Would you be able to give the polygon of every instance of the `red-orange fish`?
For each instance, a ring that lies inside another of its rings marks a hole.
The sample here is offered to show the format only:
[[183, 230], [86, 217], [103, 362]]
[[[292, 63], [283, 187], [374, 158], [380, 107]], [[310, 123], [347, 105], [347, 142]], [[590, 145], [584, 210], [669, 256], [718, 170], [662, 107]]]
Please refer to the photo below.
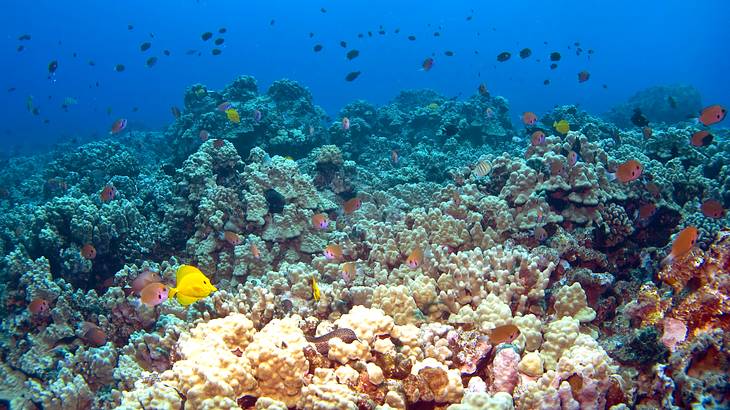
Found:
[[95, 347], [98, 347], [106, 344], [107, 338], [106, 333], [100, 328], [95, 324], [88, 322], [83, 322], [81, 327], [82, 331], [81, 339], [88, 344]]
[[651, 202], [649, 202], [641, 205], [638, 210], [638, 218], [641, 220], [646, 220], [650, 218], [655, 214], [656, 210], [657, 209], [655, 204]]
[[415, 269], [422, 266], [424, 257], [422, 249], [419, 247], [414, 248], [406, 259], [406, 263], [411, 269]]
[[432, 57], [429, 57], [425, 59], [422, 64], [422, 69], [425, 71], [429, 71], [433, 66], [435, 61], [434, 60]]
[[213, 147], [217, 149], [218, 149], [224, 146], [225, 141], [222, 139], [215, 139], [213, 142]]
[[91, 244], [86, 244], [81, 248], [80, 252], [81, 256], [85, 258], [86, 259], [91, 260], [95, 258], [97, 254], [95, 247]]
[[117, 190], [113, 185], [106, 185], [100, 194], [100, 198], [102, 202], [108, 202], [114, 199], [118, 191]]
[[343, 278], [346, 282], [351, 282], [355, 277], [357, 271], [357, 267], [355, 262], [347, 262], [342, 265], [341, 270], [341, 274]]
[[546, 140], [546, 137], [544, 132], [540, 130], [536, 130], [538, 131], [533, 132], [531, 136], [531, 143], [533, 146], [537, 146], [544, 145]]
[[315, 214], [312, 218], [312, 224], [315, 228], [323, 230], [323, 229], [327, 229], [327, 228], [329, 224], [329, 219], [327, 215], [322, 213], [318, 213], [320, 214]]
[[362, 204], [362, 200], [356, 197], [351, 199], [347, 201], [343, 204], [343, 209], [345, 214], [350, 214], [356, 211], [361, 208]]
[[640, 162], [636, 160], [629, 160], [619, 165], [616, 171], [615, 175], [616, 179], [623, 183], [627, 183], [635, 180], [639, 178], [642, 174], [643, 168]]
[[145, 287], [151, 283], [160, 282], [163, 280], [158, 273], [150, 270], [145, 270], [133, 280], [131, 286], [133, 294], [138, 294]]
[[521, 333], [519, 328], [517, 326], [510, 324], [496, 327], [490, 331], [489, 336], [490, 344], [495, 346], [501, 343], [511, 343], [519, 337]]
[[651, 138], [653, 136], [653, 132], [652, 128], [646, 126], [642, 128], [642, 133], [644, 138], [647, 139]]
[[522, 116], [522, 120], [525, 125], [534, 125], [537, 121], [537, 116], [532, 112], [524, 112]]
[[702, 130], [694, 133], [691, 137], [690, 142], [692, 146], [699, 147], [704, 147], [709, 145], [714, 141], [714, 136], [710, 132], [706, 130]]
[[44, 314], [50, 310], [50, 305], [48, 301], [44, 299], [40, 298], [35, 298], [28, 306], [29, 312], [34, 315], [40, 315]]
[[673, 261], [689, 252], [694, 246], [698, 238], [699, 233], [696, 227], [692, 226], [689, 226], [678, 233], [673, 242], [670, 253], [662, 261], [662, 266], [673, 263]]
[[140, 298], [141, 302], [149, 306], [156, 306], [162, 303], [168, 299], [169, 293], [169, 287], [161, 283], [155, 282], [149, 284], [141, 290], [140, 294]]
[[723, 120], [727, 113], [726, 109], [720, 105], [716, 104], [703, 109], [700, 115], [699, 120], [703, 125], [707, 126], [715, 124]]
[[725, 210], [721, 202], [715, 199], [709, 199], [702, 203], [700, 208], [704, 216], [715, 219], [723, 218], [725, 214]]
[[546, 240], [548, 236], [547, 232], [544, 228], [540, 226], [536, 226], [534, 230], [534, 237], [538, 242], [542, 242]]
[[341, 121], [341, 126], [343, 130], [349, 130], [350, 126], [350, 121], [348, 117], [343, 117]]
[[336, 244], [329, 244], [325, 249], [323, 253], [326, 259], [329, 260], [337, 260], [341, 259], [343, 255], [343, 251], [341, 246]]
[[240, 245], [242, 243], [242, 239], [240, 237], [238, 233], [231, 231], [224, 231], [222, 235], [222, 239], [223, 239], [231, 245], [234, 246]]
[[579, 157], [578, 153], [572, 150], [568, 152], [567, 158], [569, 167], [573, 167], [578, 161]]
[[116, 134], [122, 131], [126, 128], [127, 124], [127, 119], [124, 118], [120, 118], [115, 121], [112, 125], [110, 132], [110, 134]]
[[260, 251], [256, 244], [252, 243], [250, 248], [251, 252], [251, 254], [255, 259], [259, 259], [261, 258]]
[[578, 73], [578, 82], [581, 83], [588, 81], [588, 80], [590, 77], [590, 73], [587, 71], [584, 70]]

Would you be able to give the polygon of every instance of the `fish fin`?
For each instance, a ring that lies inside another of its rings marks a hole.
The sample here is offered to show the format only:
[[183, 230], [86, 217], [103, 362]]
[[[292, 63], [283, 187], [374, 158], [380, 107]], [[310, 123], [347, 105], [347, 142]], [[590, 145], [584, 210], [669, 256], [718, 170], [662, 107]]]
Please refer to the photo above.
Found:
[[181, 265], [178, 269], [176, 273], [176, 284], [179, 286], [183, 278], [193, 273], [200, 272], [198, 268], [188, 265]]
[[199, 300], [199, 298], [188, 296], [183, 295], [177, 292], [176, 299], [182, 306], [187, 306]]
[[174, 287], [169, 287], [168, 299], [169, 298], [174, 298], [178, 293], [178, 289]]
[[673, 262], [674, 258], [674, 257], [671, 253], [665, 257], [661, 262], [661, 266], [664, 267], [671, 264]]
[[616, 179], [616, 175], [615, 173], [611, 173], [606, 170], [605, 172], [606, 178], [610, 181], [615, 181]]

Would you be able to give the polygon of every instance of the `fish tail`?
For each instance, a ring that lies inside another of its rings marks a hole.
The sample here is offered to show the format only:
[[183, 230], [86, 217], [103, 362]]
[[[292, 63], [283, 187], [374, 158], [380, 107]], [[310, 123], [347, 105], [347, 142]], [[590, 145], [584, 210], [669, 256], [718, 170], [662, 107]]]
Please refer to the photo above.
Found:
[[674, 259], [674, 257], [671, 253], [665, 257], [661, 262], [661, 266], [664, 267], [672, 263]]
[[615, 173], [611, 173], [606, 170], [605, 173], [606, 177], [609, 181], [613, 181], [616, 180], [616, 175]]

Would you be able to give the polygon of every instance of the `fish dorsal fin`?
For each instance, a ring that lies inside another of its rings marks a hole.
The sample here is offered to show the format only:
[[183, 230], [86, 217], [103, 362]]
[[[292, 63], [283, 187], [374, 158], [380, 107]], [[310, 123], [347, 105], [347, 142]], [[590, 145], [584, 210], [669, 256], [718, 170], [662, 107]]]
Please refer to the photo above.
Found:
[[178, 287], [179, 287], [182, 280], [187, 276], [189, 276], [196, 273], [200, 273], [199, 269], [193, 266], [187, 265], [181, 265], [178, 269], [176, 273], [176, 283]]

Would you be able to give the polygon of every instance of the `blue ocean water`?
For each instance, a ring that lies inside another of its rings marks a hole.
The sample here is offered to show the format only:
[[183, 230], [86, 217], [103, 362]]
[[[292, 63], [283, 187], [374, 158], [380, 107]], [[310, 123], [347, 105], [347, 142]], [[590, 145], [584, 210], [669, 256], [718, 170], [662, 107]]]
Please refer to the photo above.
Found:
[[[0, 93], [0, 153], [40, 151], [61, 140], [104, 138], [115, 118], [129, 118], [129, 129], [159, 129], [171, 122], [170, 106], [181, 106], [185, 87], [198, 82], [217, 89], [243, 73], [255, 76], [262, 91], [274, 80], [291, 77], [311, 89], [316, 103], [333, 116], [347, 103], [360, 98], [376, 104], [387, 102], [404, 88], [432, 88], [445, 95], [466, 98], [483, 82], [492, 93], [509, 99], [514, 119], [524, 110], [543, 112], [558, 104], [577, 103], [590, 112], [602, 113], [647, 86], [666, 84], [691, 84], [701, 91], [704, 104], [730, 104], [730, 58], [726, 52], [730, 29], [730, 5], [724, 1], [615, 1], [611, 2], [559, 1], [486, 2], [466, 1], [269, 2], [213, 1], [123, 1], [94, 0], [29, 2], [8, 0], [1, 5], [0, 21], [3, 33], [0, 43], [2, 89]], [[557, 69], [550, 71], [548, 55], [555, 50], [563, 56]], [[221, 36], [225, 40], [219, 56], [212, 55], [213, 41]], [[436, 62], [429, 72], [420, 70], [423, 59], [432, 55]], [[58, 60], [55, 82], [48, 79], [48, 63]], [[578, 84], [576, 74], [583, 69], [591, 73], [590, 81]], [[502, 51], [512, 52], [512, 58], [502, 64], [495, 59]], [[353, 83], [343, 79], [351, 70], [363, 72]], [[527, 46], [533, 51], [529, 59], [519, 59], [518, 52]], [[32, 115], [25, 104], [30, 95], [39, 115]], [[350, 62], [344, 54], [354, 48], [361, 53]], [[64, 110], [61, 106], [68, 96], [78, 102]], [[200, 34], [213, 31], [213, 38], [204, 43]], [[144, 61], [153, 56], [160, 60], [149, 68]], [[149, 51], [140, 52], [142, 42], [151, 42]], [[115, 72], [115, 64], [125, 64], [125, 72]], [[576, 56], [576, 41], [585, 52]], [[312, 50], [317, 43], [324, 47], [318, 54]], [[27, 33], [31, 40], [17, 39]], [[219, 36], [220, 27], [228, 31]]]

